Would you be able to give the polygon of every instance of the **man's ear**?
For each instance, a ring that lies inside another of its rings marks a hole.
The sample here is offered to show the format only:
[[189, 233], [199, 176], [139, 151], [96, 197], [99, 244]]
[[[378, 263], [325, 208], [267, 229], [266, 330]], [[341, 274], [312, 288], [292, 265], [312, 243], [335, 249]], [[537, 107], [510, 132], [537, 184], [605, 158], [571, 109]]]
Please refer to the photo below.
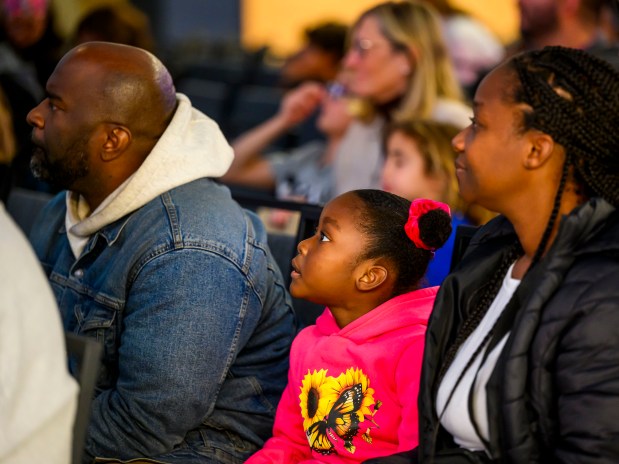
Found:
[[356, 280], [357, 289], [364, 292], [373, 290], [377, 288], [387, 280], [388, 274], [387, 269], [383, 266], [375, 264], [370, 264], [363, 270], [361, 275]]
[[551, 157], [551, 156], [557, 147], [557, 145], [550, 135], [544, 133], [539, 131], [534, 130], [529, 134], [530, 140], [530, 148], [524, 160], [524, 165], [526, 169], [537, 169], [546, 163]]
[[132, 137], [130, 130], [124, 126], [116, 124], [105, 125], [104, 140], [101, 149], [101, 159], [104, 161], [111, 161], [117, 158], [127, 149], [130, 144]]

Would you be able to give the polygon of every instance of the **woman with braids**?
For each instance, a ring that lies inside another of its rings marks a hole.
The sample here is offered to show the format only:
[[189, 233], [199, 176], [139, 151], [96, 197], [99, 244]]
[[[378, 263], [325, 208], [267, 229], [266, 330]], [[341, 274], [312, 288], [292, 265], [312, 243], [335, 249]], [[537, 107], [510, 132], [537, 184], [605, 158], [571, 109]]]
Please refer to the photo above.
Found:
[[[552, 47], [516, 56], [487, 75], [476, 92], [472, 124], [453, 139], [458, 179], [462, 197], [502, 214], [479, 230], [456, 271], [447, 277], [437, 297], [428, 328], [419, 398], [420, 446], [409, 460], [426, 463], [504, 462], [509, 463], [618, 463], [619, 455], [619, 255], [619, 74], [604, 62], [578, 50]], [[392, 462], [410, 462], [394, 457]]]

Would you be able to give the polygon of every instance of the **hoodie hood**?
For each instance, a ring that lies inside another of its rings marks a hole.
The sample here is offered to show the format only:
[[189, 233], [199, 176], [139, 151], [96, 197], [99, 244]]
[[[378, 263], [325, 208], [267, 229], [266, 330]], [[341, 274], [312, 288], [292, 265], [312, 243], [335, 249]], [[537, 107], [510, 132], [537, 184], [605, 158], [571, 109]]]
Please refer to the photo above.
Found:
[[204, 177], [220, 177], [228, 170], [233, 158], [233, 151], [215, 121], [191, 106], [189, 99], [180, 92], [177, 96], [178, 106], [170, 123], [151, 152], [137, 171], [111, 194], [91, 215], [88, 206], [83, 198], [74, 192], [67, 192], [67, 213], [65, 222], [74, 255], [79, 256], [89, 237], [99, 230], [143, 206], [166, 191]]
[[395, 332], [417, 325], [426, 326], [439, 287], [430, 287], [403, 294], [391, 299], [341, 329], [337, 325], [335, 319], [328, 308], [316, 321], [316, 327], [324, 335], [336, 334], [357, 343], [362, 343], [373, 338], [384, 335], [390, 332]]

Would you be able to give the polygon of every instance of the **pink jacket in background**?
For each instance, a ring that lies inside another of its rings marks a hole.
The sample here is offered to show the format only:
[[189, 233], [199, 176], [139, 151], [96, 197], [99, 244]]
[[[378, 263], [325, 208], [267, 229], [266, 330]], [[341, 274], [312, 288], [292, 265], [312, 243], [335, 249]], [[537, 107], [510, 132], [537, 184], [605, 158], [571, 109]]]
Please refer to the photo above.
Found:
[[418, 423], [417, 400], [426, 326], [438, 288], [432, 287], [415, 291], [393, 298], [340, 330], [328, 308], [317, 320], [316, 325], [308, 327], [299, 333], [292, 344], [288, 382], [278, 407], [274, 428], [274, 436], [266, 442], [264, 448], [252, 456], [246, 463], [353, 463], [412, 449], [418, 445]]

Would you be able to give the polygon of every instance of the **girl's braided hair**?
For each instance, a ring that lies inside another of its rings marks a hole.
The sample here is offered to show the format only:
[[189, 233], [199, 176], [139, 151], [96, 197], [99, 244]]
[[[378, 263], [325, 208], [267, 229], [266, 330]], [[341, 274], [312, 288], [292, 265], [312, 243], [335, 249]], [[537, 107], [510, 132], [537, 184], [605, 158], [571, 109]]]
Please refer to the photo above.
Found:
[[[529, 107], [523, 111], [521, 131], [535, 129], [548, 134], [566, 150], [566, 157], [561, 178], [551, 214], [529, 269], [533, 268], [543, 255], [558, 215], [561, 199], [571, 165], [573, 169], [575, 180], [588, 196], [599, 196], [619, 208], [619, 73], [609, 64], [581, 50], [555, 46], [518, 55], [507, 62], [507, 66], [515, 72], [517, 78], [506, 94], [510, 103], [524, 103]], [[462, 325], [456, 338], [448, 350], [439, 372], [439, 383], [453, 361], [459, 348], [477, 326], [486, 313], [495, 297], [510, 265], [523, 251], [517, 242], [504, 256], [492, 278], [480, 297], [476, 306]], [[494, 327], [479, 346], [483, 347], [492, 334]]]
[[[392, 296], [396, 296], [418, 288], [433, 255], [431, 251], [416, 247], [406, 233], [404, 227], [409, 217], [409, 210], [411, 202], [403, 198], [385, 191], [369, 189], [352, 191], [362, 201], [364, 208], [360, 210], [360, 219], [361, 229], [368, 238], [365, 251], [359, 259], [384, 258], [393, 265], [397, 276]], [[436, 249], [441, 247], [448, 239], [452, 229], [450, 216], [442, 210], [432, 210], [419, 218], [420, 236], [424, 243]]]

